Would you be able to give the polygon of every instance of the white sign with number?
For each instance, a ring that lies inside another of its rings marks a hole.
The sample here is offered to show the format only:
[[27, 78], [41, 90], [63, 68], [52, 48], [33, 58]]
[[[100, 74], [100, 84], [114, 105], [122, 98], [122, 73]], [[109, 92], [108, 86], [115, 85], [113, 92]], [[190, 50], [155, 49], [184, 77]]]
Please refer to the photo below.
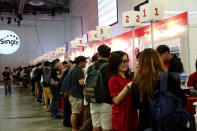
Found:
[[73, 49], [74, 49], [78, 48], [76, 46], [76, 41], [74, 40], [72, 40], [70, 45], [71, 45], [72, 50]]
[[94, 42], [101, 41], [101, 39], [98, 35], [96, 30], [91, 30], [93, 31], [89, 31], [88, 34], [88, 38], [89, 42]]
[[140, 12], [138, 11], [129, 11], [127, 12], [123, 12], [122, 16], [123, 20], [123, 24], [122, 22], [124, 28], [137, 27], [142, 26], [142, 24], [140, 18]]
[[145, 22], [156, 21], [161, 21], [163, 19], [164, 13], [164, 6], [161, 4], [155, 3], [151, 2], [153, 3], [149, 3], [144, 5], [140, 7], [140, 10], [141, 22]]
[[44, 59], [48, 59], [49, 58], [48, 54], [44, 54]]
[[56, 56], [56, 51], [53, 51], [49, 52], [50, 59], [51, 58], [52, 58]]
[[75, 39], [76, 43], [76, 47], [81, 47], [85, 46], [85, 42], [83, 38], [77, 38]]
[[64, 54], [65, 52], [65, 48], [61, 47], [59, 48], [57, 48], [56, 51], [58, 54]]
[[111, 33], [111, 27], [109, 26], [98, 26], [96, 27], [97, 31], [98, 37], [103, 38], [105, 38], [110, 37]]

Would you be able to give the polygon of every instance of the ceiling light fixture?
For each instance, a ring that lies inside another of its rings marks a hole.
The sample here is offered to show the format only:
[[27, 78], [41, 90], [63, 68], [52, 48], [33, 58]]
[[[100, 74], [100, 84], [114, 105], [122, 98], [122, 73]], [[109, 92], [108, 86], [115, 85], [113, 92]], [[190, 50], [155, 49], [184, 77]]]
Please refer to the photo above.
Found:
[[28, 4], [35, 6], [41, 6], [45, 4], [43, 0], [32, 0], [28, 2], [30, 3]]

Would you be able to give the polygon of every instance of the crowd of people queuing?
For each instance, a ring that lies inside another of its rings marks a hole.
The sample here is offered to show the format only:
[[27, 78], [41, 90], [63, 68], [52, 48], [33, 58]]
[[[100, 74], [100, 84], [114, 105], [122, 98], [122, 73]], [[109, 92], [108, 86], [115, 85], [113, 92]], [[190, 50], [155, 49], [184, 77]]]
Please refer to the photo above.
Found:
[[[92, 131], [90, 130], [99, 131], [153, 131], [166, 130], [171, 131], [171, 122], [164, 126], [170, 127], [167, 130], [163, 125], [164, 121], [159, 121], [151, 119], [151, 109], [150, 107], [157, 97], [155, 95], [157, 91], [161, 89], [163, 77], [164, 72], [168, 71], [166, 84], [167, 88], [167, 92], [171, 92], [174, 96], [180, 99], [183, 106], [185, 106], [187, 102], [186, 97], [181, 89], [179, 76], [183, 68], [180, 58], [170, 55], [169, 47], [165, 45], [161, 45], [155, 50], [151, 48], [146, 49], [138, 54], [136, 58], [137, 60], [136, 70], [135, 75], [129, 68], [129, 59], [128, 54], [122, 51], [117, 51], [111, 52], [111, 48], [104, 44], [97, 48], [97, 53], [91, 59], [81, 56], [76, 57], [74, 61], [69, 60], [68, 62], [64, 61], [61, 66], [60, 60], [56, 59], [51, 62], [47, 61], [38, 64], [34, 66], [30, 66], [23, 68], [14, 69], [12, 74], [13, 78], [11, 78], [11, 69], [8, 66], [3, 73], [5, 85], [5, 94], [11, 93], [11, 79], [17, 84], [18, 91], [22, 92], [24, 88], [31, 90], [33, 95], [37, 101], [44, 104], [44, 107], [47, 112], [51, 112], [51, 118], [55, 120], [63, 118], [63, 125], [72, 128], [72, 131]], [[197, 74], [195, 71], [189, 78], [188, 86], [192, 89], [195, 89], [197, 85]], [[58, 105], [61, 96], [64, 97], [64, 114], [63, 116], [59, 114]], [[184, 128], [183, 123], [181, 129], [177, 127], [173, 129], [180, 129], [179, 131], [192, 131], [192, 126], [187, 125], [188, 129]], [[167, 104], [166, 108], [171, 108]], [[197, 69], [197, 60], [196, 62], [196, 71]]]

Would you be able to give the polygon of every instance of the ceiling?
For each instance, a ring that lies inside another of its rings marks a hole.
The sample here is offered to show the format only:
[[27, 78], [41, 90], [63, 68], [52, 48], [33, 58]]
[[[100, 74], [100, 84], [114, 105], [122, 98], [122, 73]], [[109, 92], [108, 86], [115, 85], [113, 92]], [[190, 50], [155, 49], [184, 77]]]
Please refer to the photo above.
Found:
[[67, 13], [71, 12], [70, 11], [69, 4], [70, 0], [0, 0], [0, 14], [1, 16], [6, 15], [13, 15], [17, 14], [22, 15], [33, 15], [44, 14], [54, 16], [58, 14]]

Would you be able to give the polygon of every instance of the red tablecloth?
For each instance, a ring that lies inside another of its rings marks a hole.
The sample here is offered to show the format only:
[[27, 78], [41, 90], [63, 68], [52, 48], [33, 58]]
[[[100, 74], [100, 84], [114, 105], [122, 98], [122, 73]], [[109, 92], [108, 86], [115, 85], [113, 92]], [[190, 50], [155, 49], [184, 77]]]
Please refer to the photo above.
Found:
[[197, 102], [197, 97], [192, 97], [188, 96], [187, 99], [187, 104], [185, 108], [190, 114], [192, 118], [193, 122], [195, 122], [194, 114], [196, 114], [195, 110], [195, 106], [192, 104], [195, 102]]

